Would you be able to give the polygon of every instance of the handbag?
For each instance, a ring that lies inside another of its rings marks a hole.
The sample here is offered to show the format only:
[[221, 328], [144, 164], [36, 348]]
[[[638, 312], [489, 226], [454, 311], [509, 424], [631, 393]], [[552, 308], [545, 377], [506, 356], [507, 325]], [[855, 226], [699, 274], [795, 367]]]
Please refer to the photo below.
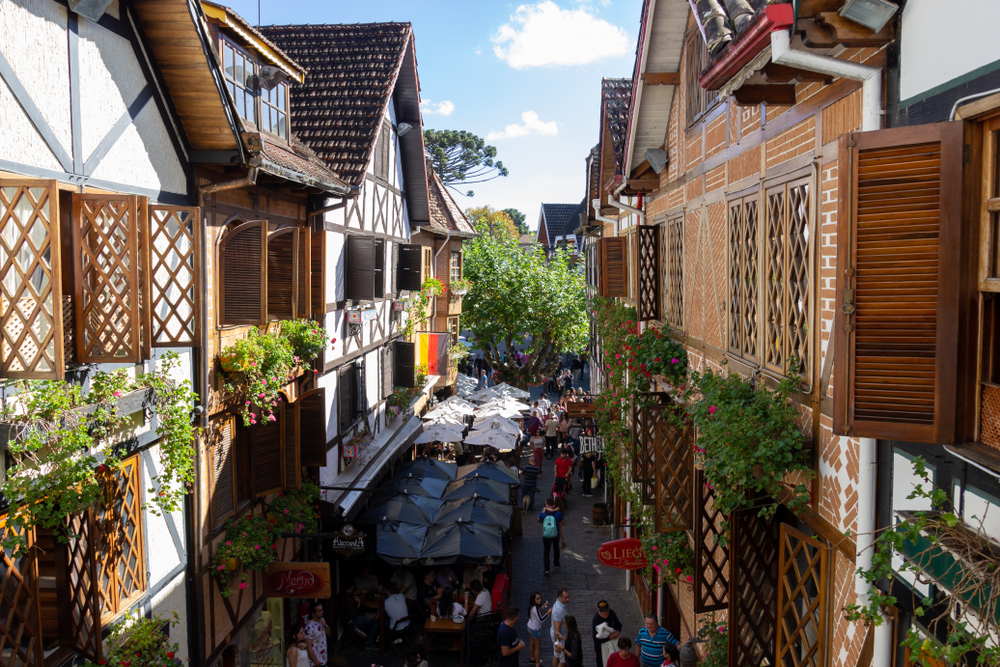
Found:
[[591, 477], [590, 481], [592, 489], [597, 487], [599, 483], [599, 479], [596, 475], [592, 477]]

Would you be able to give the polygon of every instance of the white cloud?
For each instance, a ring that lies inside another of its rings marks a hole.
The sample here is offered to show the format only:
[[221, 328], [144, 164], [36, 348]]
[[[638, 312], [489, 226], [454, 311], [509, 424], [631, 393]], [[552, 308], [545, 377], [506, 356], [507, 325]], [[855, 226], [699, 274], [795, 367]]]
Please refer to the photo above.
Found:
[[587, 64], [607, 57], [626, 55], [630, 50], [631, 44], [626, 31], [598, 18], [585, 5], [575, 9], [562, 9], [551, 0], [546, 0], [537, 4], [519, 6], [509, 23], [501, 25], [491, 39], [494, 43], [494, 54], [515, 69], [537, 67]]
[[429, 115], [436, 115], [449, 116], [455, 109], [454, 103], [446, 100], [439, 103], [435, 103], [428, 99], [422, 101], [420, 105], [421, 113]]
[[542, 122], [535, 111], [524, 111], [522, 115], [523, 124], [511, 124], [506, 126], [502, 132], [491, 132], [486, 136], [487, 141], [496, 141], [504, 139], [516, 138], [536, 134], [546, 136], [558, 136], [558, 126], [556, 121]]

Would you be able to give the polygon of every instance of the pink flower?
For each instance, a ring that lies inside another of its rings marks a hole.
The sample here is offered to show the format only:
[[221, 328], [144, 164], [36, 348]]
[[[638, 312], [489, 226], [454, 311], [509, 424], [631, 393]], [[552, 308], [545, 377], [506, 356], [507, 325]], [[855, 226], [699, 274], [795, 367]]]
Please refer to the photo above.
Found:
[[268, 418], [269, 421], [276, 421], [276, 418], [272, 413]]
[[654, 551], [655, 551], [659, 548], [657, 546], [653, 546], [652, 549]]
[[247, 587], [247, 583], [245, 582], [241, 582], [239, 586], [240, 589], [242, 590], [246, 588]]
[[716, 406], [713, 405], [709, 407], [709, 414], [713, 414], [715, 413], [717, 409]]
[[690, 582], [693, 580], [692, 576], [690, 575], [689, 574], [686, 578], [687, 581]]
[[680, 362], [679, 361], [677, 358], [673, 358], [671, 361], [672, 364], [676, 364]]
[[123, 391], [122, 393], [120, 390], [118, 391], [113, 392], [113, 396], [117, 398], [121, 397], [123, 395]]
[[265, 395], [263, 394], [265, 393], [259, 393], [258, 397], [261, 399], [263, 399]]
[[224, 566], [223, 565], [219, 565], [217, 568], [217, 570], [221, 571], [224, 570]]
[[621, 355], [616, 353], [615, 356], [616, 359], [620, 358]]
[[226, 544], [227, 546], [231, 546], [231, 541], [228, 541], [227, 539]]
[[299, 357], [297, 356], [293, 356], [293, 360], [297, 363], [299, 362]]
[[257, 362], [251, 362], [251, 366], [256, 367], [258, 365]]
[[259, 550], [260, 547], [259, 544], [256, 544], [255, 546], [255, 550]]
[[262, 384], [265, 385], [267, 384], [267, 379], [262, 379]]
[[247, 406], [251, 405], [251, 401], [249, 400], [247, 400], [246, 403]]
[[719, 633], [725, 633], [726, 630], [725, 627], [719, 627], [718, 629]]
[[287, 514], [290, 512], [288, 511], [290, 510], [286, 509], [284, 510], [285, 514]]

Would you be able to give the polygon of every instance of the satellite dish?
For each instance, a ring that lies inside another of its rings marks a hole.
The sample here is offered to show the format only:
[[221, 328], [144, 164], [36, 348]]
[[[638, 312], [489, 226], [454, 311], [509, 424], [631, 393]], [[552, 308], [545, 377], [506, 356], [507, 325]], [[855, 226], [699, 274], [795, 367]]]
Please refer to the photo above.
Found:
[[258, 80], [259, 86], [264, 89], [270, 90], [288, 78], [288, 74], [276, 66], [262, 66], [259, 71]]
[[668, 161], [667, 153], [661, 149], [648, 149], [644, 151], [644, 156], [656, 174], [661, 173], [665, 167]]

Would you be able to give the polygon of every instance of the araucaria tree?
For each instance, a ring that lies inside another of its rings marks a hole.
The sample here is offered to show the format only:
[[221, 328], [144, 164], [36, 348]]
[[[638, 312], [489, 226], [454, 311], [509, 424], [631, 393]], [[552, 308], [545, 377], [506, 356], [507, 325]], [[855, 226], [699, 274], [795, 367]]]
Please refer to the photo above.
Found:
[[[463, 301], [463, 323], [473, 331], [477, 343], [491, 367], [498, 371], [504, 381], [523, 388], [540, 383], [556, 369], [561, 353], [583, 351], [588, 333], [584, 275], [578, 266], [571, 266], [568, 253], [558, 250], [549, 261], [541, 249], [525, 251], [518, 246], [516, 236], [505, 229], [491, 228], [480, 219], [477, 229], [480, 234], [464, 245], [464, 271], [472, 286]], [[515, 344], [527, 344], [527, 362], [520, 368], [512, 352]], [[504, 362], [503, 350], [508, 352]]]
[[[437, 130], [429, 129], [424, 131], [424, 143], [434, 169], [445, 184], [458, 192], [457, 184], [472, 185], [508, 176], [508, 171], [500, 160], [496, 160], [497, 151], [495, 147], [486, 145], [483, 139], [469, 132], [457, 130]], [[474, 192], [470, 190], [463, 194], [470, 197], [474, 196]]]

